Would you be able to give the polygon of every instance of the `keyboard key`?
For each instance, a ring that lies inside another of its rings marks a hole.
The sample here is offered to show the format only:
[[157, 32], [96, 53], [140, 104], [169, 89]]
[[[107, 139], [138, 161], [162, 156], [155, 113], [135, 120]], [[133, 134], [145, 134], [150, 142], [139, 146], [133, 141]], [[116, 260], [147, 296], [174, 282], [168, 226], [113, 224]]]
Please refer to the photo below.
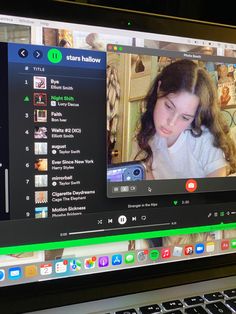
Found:
[[124, 310], [116, 312], [114, 313], [116, 314], [137, 314], [137, 311], [134, 309], [126, 309], [128, 310]]
[[230, 298], [235, 297], [236, 297], [236, 288], [232, 289], [231, 289], [223, 291], [226, 296]]
[[166, 310], [171, 310], [176, 309], [184, 307], [183, 306], [182, 302], [179, 300], [172, 300], [174, 301], [164, 302], [163, 301], [162, 305], [165, 309]]
[[195, 307], [187, 308], [185, 309], [185, 313], [190, 314], [205, 314], [208, 312], [201, 306], [197, 306]]
[[224, 296], [219, 292], [213, 292], [215, 293], [205, 294], [204, 296], [207, 301], [216, 301], [222, 299], [224, 299]]
[[230, 314], [232, 313], [230, 309], [225, 306], [222, 302], [218, 302], [214, 303], [206, 304], [206, 308], [208, 309], [210, 313], [215, 314]]
[[142, 307], [139, 308], [139, 309], [142, 314], [150, 314], [159, 313], [161, 312], [161, 308], [156, 304], [151, 305]]
[[232, 310], [236, 311], [236, 299], [231, 299], [233, 300], [228, 300], [225, 302]]
[[198, 296], [194, 296], [194, 297], [185, 298], [184, 301], [188, 306], [190, 306], [204, 303], [204, 301], [202, 297]]

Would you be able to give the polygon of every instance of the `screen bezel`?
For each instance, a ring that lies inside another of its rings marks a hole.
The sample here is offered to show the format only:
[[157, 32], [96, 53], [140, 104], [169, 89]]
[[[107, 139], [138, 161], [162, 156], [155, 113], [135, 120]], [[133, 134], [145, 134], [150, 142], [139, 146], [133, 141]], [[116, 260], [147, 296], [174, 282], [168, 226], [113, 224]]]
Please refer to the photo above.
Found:
[[[159, 288], [196, 281], [209, 279], [236, 274], [235, 253], [198, 259], [137, 268], [119, 271], [114, 271], [77, 277], [18, 285], [1, 288], [1, 305], [7, 308], [8, 313], [16, 311], [22, 312], [79, 302], [83, 302], [97, 299]], [[173, 35], [235, 43], [236, 33], [236, 27], [210, 23], [144, 13], [120, 10], [76, 3], [59, 1], [48, 1], [36, 9], [30, 3], [25, 6], [21, 3], [14, 3], [14, 7], [9, 4], [1, 4], [0, 14], [67, 22], [108, 27]], [[14, 295], [14, 303], [12, 297]]]

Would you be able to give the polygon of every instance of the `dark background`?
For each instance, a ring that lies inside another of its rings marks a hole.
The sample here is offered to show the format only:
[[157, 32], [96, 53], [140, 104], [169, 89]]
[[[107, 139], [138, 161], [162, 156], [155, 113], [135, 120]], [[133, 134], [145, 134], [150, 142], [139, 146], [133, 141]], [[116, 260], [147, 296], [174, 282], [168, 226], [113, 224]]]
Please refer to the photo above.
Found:
[[103, 5], [111, 7], [115, 7], [127, 9], [147, 12], [174, 16], [187, 18], [213, 22], [218, 23], [227, 24], [236, 26], [236, 14], [233, 8], [233, 0], [216, 1], [208, 0], [69, 0], [72, 2], [79, 2], [92, 4]]

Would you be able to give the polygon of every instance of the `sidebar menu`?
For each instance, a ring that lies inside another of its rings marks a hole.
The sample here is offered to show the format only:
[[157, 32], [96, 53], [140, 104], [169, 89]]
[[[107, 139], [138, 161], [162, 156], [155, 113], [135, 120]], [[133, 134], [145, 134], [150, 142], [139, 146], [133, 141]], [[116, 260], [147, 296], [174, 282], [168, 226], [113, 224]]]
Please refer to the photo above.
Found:
[[8, 90], [9, 106], [9, 127], [10, 165], [9, 170], [11, 219], [37, 218], [50, 218], [76, 216], [80, 216], [95, 207], [98, 189], [104, 176], [104, 189], [105, 191], [106, 144], [106, 53], [73, 49], [47, 47], [28, 45], [9, 44], [8, 50], [9, 68], [9, 86]]

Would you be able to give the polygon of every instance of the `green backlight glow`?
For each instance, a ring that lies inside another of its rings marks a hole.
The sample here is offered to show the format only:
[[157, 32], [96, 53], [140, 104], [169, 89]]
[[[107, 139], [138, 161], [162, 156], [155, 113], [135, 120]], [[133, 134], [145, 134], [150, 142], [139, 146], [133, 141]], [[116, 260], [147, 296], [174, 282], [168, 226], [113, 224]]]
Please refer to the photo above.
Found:
[[203, 232], [211, 232], [221, 230], [236, 229], [236, 223], [231, 223], [227, 224], [221, 223], [221, 224], [206, 226], [186, 228], [177, 229], [161, 231], [139, 232], [141, 233], [126, 234], [110, 236], [99, 237], [93, 238], [72, 240], [53, 242], [42, 243], [36, 244], [31, 244], [14, 246], [4, 247], [0, 248], [0, 254], [11, 254], [29, 252], [45, 250], [50, 250], [62, 248], [83, 246], [90, 245], [100, 244], [113, 242], [117, 242], [131, 240], [145, 239], [162, 237], [169, 236], [188, 234]]

